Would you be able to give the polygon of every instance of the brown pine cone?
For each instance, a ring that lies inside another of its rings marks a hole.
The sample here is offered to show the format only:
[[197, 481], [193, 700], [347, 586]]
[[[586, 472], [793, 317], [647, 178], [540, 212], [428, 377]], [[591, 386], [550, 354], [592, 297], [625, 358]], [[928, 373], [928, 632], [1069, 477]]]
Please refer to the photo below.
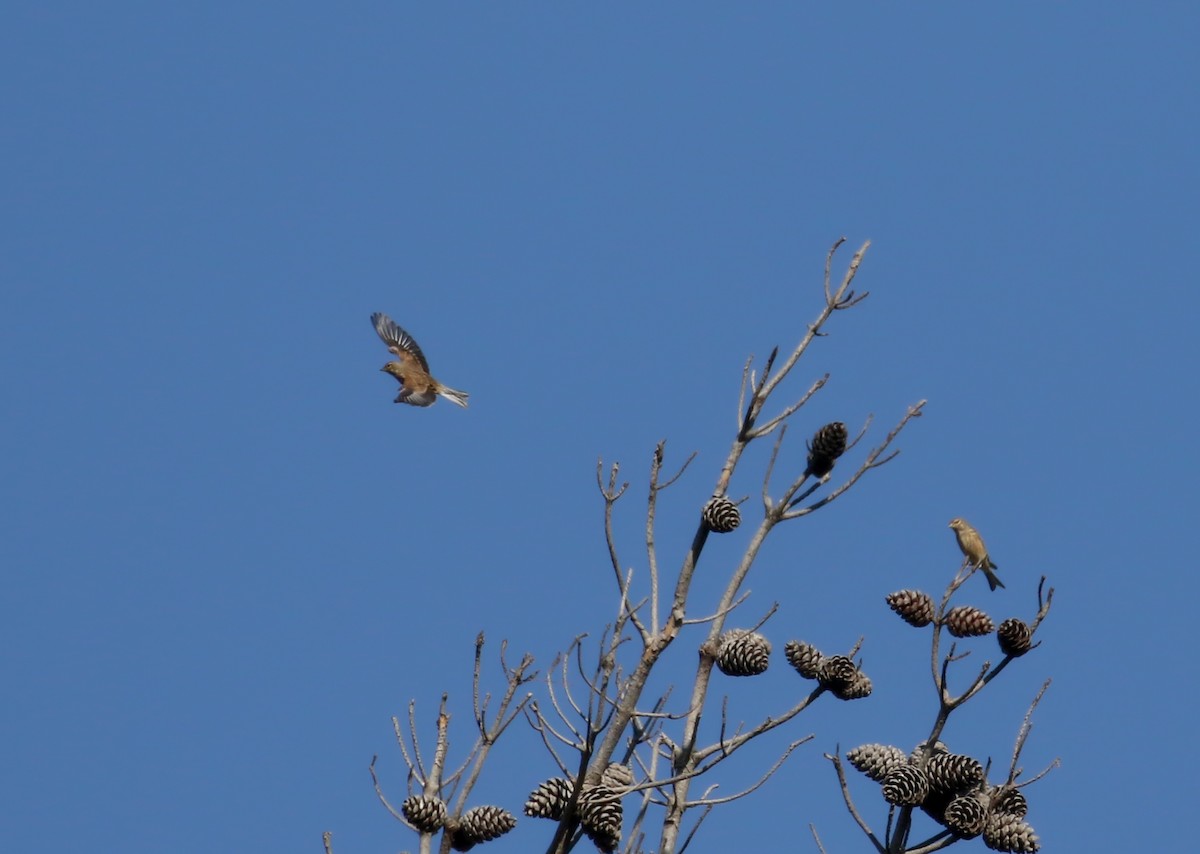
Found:
[[837, 655], [823, 659], [818, 678], [822, 686], [831, 691], [846, 690], [858, 677], [859, 672], [852, 659], [846, 656]]
[[973, 838], [981, 834], [985, 829], [988, 813], [985, 804], [974, 794], [957, 796], [949, 803], [944, 812], [944, 822], [947, 827], [959, 836], [966, 838]]
[[1012, 786], [1006, 785], [997, 787], [990, 792], [992, 812], [1012, 815], [1022, 818], [1026, 816], [1028, 807], [1024, 794], [1018, 789]]
[[785, 643], [785, 656], [790, 665], [803, 677], [809, 679], [819, 679], [824, 657], [818, 649], [807, 643], [800, 641], [792, 640]]
[[1011, 618], [1002, 622], [997, 630], [997, 638], [1001, 651], [1007, 656], [1018, 657], [1023, 655], [1030, 650], [1032, 643], [1032, 632], [1029, 626], [1022, 620], [1015, 618]]
[[721, 672], [731, 676], [752, 676], [761, 674], [768, 669], [771, 644], [763, 635], [743, 629], [734, 629], [726, 632], [720, 637], [716, 663]]
[[956, 637], [970, 637], [987, 635], [993, 631], [994, 625], [990, 617], [982, 611], [972, 606], [959, 606], [950, 610], [944, 617], [944, 623], [950, 634]]
[[847, 752], [846, 758], [856, 769], [865, 774], [868, 778], [877, 782], [882, 781], [889, 771], [908, 764], [908, 759], [904, 752], [898, 748], [890, 745], [876, 744], [866, 744], [855, 748]]
[[993, 850], [1003, 852], [1017, 852], [1017, 854], [1033, 854], [1039, 850], [1040, 844], [1037, 836], [1032, 827], [1023, 821], [1020, 817], [1011, 814], [994, 812], [989, 815], [983, 834], [985, 846]]
[[934, 605], [931, 597], [920, 591], [905, 589], [889, 594], [886, 598], [888, 605], [906, 622], [915, 627], [923, 627], [931, 623], [934, 617]]
[[539, 785], [529, 796], [524, 806], [524, 814], [531, 817], [549, 818], [557, 821], [561, 819], [563, 811], [570, 799], [574, 788], [573, 780], [558, 777], [547, 780]]
[[512, 814], [496, 806], [481, 806], [469, 810], [462, 815], [451, 837], [452, 847], [458, 851], [466, 851], [478, 843], [492, 840], [512, 830], [516, 824], [516, 819]]
[[882, 783], [882, 794], [889, 803], [902, 806], [917, 806], [926, 798], [929, 789], [927, 777], [921, 769], [911, 765], [906, 765], [895, 768], [887, 773]]
[[434, 833], [445, 824], [447, 817], [447, 811], [445, 803], [437, 798], [433, 798], [422, 795], [413, 795], [406, 798], [401, 805], [401, 811], [405, 819], [421, 833]]
[[931, 756], [924, 766], [932, 788], [943, 792], [958, 793], [977, 787], [984, 779], [983, 765], [972, 757], [959, 754], [944, 753]]

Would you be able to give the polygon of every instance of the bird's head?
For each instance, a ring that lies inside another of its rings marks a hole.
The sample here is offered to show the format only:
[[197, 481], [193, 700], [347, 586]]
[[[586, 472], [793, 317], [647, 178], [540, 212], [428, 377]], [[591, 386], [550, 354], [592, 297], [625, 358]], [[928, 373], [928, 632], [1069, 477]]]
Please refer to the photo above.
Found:
[[957, 531], [963, 528], [965, 524], [962, 519], [956, 517], [949, 522], [948, 527]]
[[380, 368], [380, 371], [388, 373], [402, 380], [402, 367], [400, 363], [395, 361], [390, 361]]

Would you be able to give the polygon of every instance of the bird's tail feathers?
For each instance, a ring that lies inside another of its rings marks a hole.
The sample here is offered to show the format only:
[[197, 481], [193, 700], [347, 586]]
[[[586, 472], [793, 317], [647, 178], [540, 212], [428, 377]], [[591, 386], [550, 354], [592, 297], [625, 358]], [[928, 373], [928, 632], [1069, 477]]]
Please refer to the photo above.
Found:
[[994, 564], [989, 565], [990, 562], [986, 562], [980, 567], [985, 574], [991, 591], [995, 591], [998, 587], [1003, 589], [1005, 586], [993, 571]]
[[438, 394], [450, 401], [464, 408], [468, 406], [467, 400], [470, 395], [466, 392], [458, 390], [445, 386], [441, 386], [438, 391]]

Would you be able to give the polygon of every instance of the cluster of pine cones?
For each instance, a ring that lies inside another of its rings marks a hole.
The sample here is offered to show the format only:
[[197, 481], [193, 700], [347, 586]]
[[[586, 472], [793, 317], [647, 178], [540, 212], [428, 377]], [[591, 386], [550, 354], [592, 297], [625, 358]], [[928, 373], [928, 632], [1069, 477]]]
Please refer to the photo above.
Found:
[[[945, 613], [940, 622], [952, 636], [960, 638], [967, 637], [985, 636], [995, 631], [1001, 651], [1007, 656], [1016, 657], [1022, 656], [1032, 648], [1032, 628], [1018, 617], [1004, 620], [997, 629], [991, 617], [981, 610], [972, 606], [956, 606]], [[920, 628], [935, 622], [936, 614], [933, 600], [929, 595], [917, 590], [905, 589], [889, 594], [886, 600], [891, 609], [908, 624]]]
[[951, 753], [940, 741], [932, 745], [919, 745], [910, 756], [892, 745], [868, 744], [850, 750], [846, 755], [852, 766], [881, 785], [883, 796], [890, 803], [900, 806], [916, 806], [961, 838], [983, 837], [984, 845], [994, 851], [1031, 853], [1039, 850], [1038, 836], [1026, 821], [1027, 803], [1021, 791], [1012, 785], [988, 786], [981, 763], [970, 756]]
[[[829, 476], [837, 459], [844, 453], [847, 447], [848, 432], [845, 424], [841, 421], [828, 423], [819, 429], [808, 443], [808, 454], [805, 475], [823, 479]], [[740, 525], [740, 512], [736, 504], [724, 495], [714, 495], [702, 508], [702, 520], [708, 529], [717, 533], [729, 533]]]
[[[633, 774], [628, 766], [612, 762], [602, 774], [599, 784], [583, 786], [577, 804], [580, 824], [586, 834], [601, 852], [612, 854], [620, 844], [623, 816], [621, 796], [633, 782]], [[528, 816], [560, 821], [574, 791], [574, 780], [557, 776], [542, 783], [530, 794], [523, 811]]]
[[407, 821], [421, 833], [433, 833], [444, 827], [449, 831], [453, 850], [465, 852], [481, 842], [490, 841], [512, 830], [516, 824], [516, 818], [510, 813], [497, 806], [483, 806], [469, 809], [457, 819], [449, 817], [445, 803], [438, 798], [421, 795], [412, 795], [403, 802], [401, 811]]
[[[873, 689], [872, 682], [849, 657], [841, 655], [825, 656], [815, 646], [793, 639], [785, 645], [785, 656], [794, 669], [804, 678], [816, 680], [829, 691], [842, 700], [860, 699], [869, 696]], [[723, 633], [718, 640], [715, 662], [720, 671], [728, 676], [742, 677], [759, 675], [768, 669], [772, 645], [764, 635], [745, 629], [732, 629]]]

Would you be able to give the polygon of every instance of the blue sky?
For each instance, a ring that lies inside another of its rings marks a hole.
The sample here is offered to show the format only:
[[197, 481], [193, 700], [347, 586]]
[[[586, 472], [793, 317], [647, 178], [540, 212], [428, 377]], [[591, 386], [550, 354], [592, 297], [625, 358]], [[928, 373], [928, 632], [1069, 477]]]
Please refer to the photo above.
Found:
[[[376, 803], [366, 768], [374, 753], [388, 794], [403, 798], [404, 768], [389, 723], [414, 698], [428, 738], [443, 690], [455, 709], [452, 757], [468, 747], [471, 646], [477, 630], [546, 662], [578, 632], [599, 632], [615, 608], [593, 475], [597, 457], [621, 461], [633, 487], [618, 512], [627, 563], [637, 567], [646, 473], [654, 443], [668, 439], [668, 465], [699, 456], [659, 509], [661, 560], [676, 567], [732, 438], [738, 379], [746, 356], [794, 345], [819, 308], [821, 265], [834, 238], [873, 242], [856, 284], [872, 296], [813, 347], [784, 390], [793, 397], [828, 370], [830, 385], [800, 413], [781, 465], [803, 465], [802, 437], [826, 421], [875, 419], [873, 440], [920, 398], [928, 411], [902, 435], [902, 455], [824, 511], [776, 531], [751, 577], [742, 625], [781, 603], [766, 633], [845, 649], [861, 634], [876, 695], [855, 705], [823, 700], [790, 730], [816, 735], [757, 796], [714, 813], [697, 850], [814, 850], [803, 828], [813, 820], [831, 850], [864, 850], [820, 753], [873, 740], [912, 747], [934, 718], [925, 636], [898, 623], [882, 598], [901, 586], [940, 591], [958, 563], [947, 519], [964, 515], [983, 529], [1009, 589], [989, 597], [979, 581], [964, 599], [1003, 616], [1032, 615], [1040, 574], [1058, 589], [1041, 647], [950, 721], [949, 744], [1005, 765], [1023, 712], [1045, 677], [1054, 677], [1024, 758], [1030, 772], [1061, 756], [1064, 766], [1027, 794], [1046, 850], [1178, 850], [1172, 816], [1191, 808], [1194, 572], [1176, 538], [1194, 524], [1197, 219], [1197, 11], [1189, 4], [937, 5], [659, 4], [651, 8], [530, 5], [12, 3], [0, 31], [4, 163], [0, 239], [3, 378], [0, 549], [3, 577], [0, 821], [12, 851], [318, 851], [326, 829], [340, 854], [413, 848], [416, 840]], [[440, 379], [471, 392], [471, 407], [400, 408], [368, 315], [385, 310], [417, 337]], [[499, 746], [473, 800], [514, 810], [553, 765], [520, 724]], [[744, 720], [783, 710], [805, 689], [779, 657], [762, 679], [725, 685]], [[746, 529], [710, 544], [696, 589], [698, 614], [745, 545]], [[770, 763], [776, 743], [729, 763], [719, 791], [734, 792]], [[527, 820], [489, 852], [542, 850], [549, 829]], [[681, 693], [694, 672], [695, 641], [681, 640], [670, 661]], [[731, 492], [757, 493], [763, 453], [745, 460]], [[856, 779], [862, 810], [881, 828], [882, 799]]]

